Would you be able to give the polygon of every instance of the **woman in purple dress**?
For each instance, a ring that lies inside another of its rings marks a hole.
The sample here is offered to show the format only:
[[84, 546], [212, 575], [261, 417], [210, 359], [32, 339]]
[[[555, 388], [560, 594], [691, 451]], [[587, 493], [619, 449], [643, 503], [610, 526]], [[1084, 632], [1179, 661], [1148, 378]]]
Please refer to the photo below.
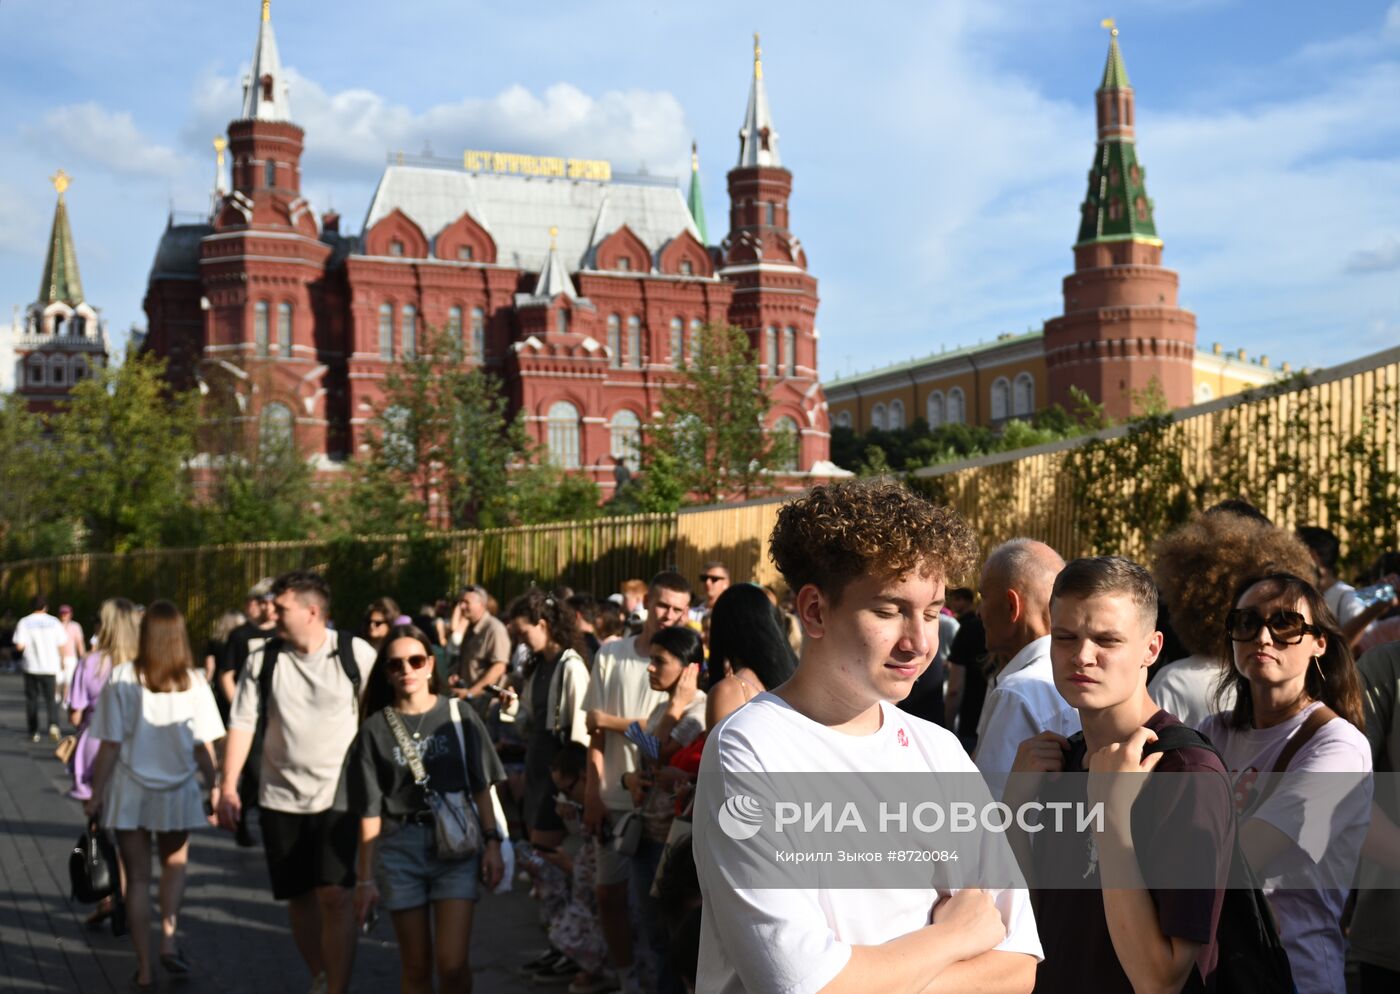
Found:
[[69, 795], [79, 800], [90, 798], [93, 763], [100, 745], [89, 733], [94, 710], [111, 673], [116, 666], [135, 658], [138, 643], [139, 621], [136, 608], [128, 599], [118, 597], [104, 601], [100, 610], [100, 626], [95, 650], [80, 661], [73, 675], [69, 696], [72, 724], [78, 728], [78, 742], [71, 761], [74, 786]]

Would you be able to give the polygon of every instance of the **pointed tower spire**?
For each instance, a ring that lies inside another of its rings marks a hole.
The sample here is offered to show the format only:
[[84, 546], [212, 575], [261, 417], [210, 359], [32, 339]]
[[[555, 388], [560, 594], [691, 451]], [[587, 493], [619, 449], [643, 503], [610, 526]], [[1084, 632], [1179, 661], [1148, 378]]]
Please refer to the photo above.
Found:
[[56, 302], [61, 302], [75, 307], [84, 300], [72, 236], [66, 208], [65, 194], [71, 179], [61, 168], [51, 179], [58, 196], [37, 304], [40, 308]]
[[227, 193], [226, 178], [226, 158], [225, 153], [228, 146], [228, 140], [221, 135], [215, 137], [212, 143], [216, 156], [216, 171], [214, 187], [214, 197], [216, 202]]
[[560, 258], [557, 245], [558, 227], [550, 227], [551, 244], [548, 256], [537, 280], [533, 295], [544, 300], [551, 300], [561, 294], [572, 300], [577, 299], [577, 292]]
[[1134, 92], [1129, 82], [1118, 41], [1118, 30], [1110, 18], [1100, 25], [1111, 30], [1110, 46], [1101, 85], [1096, 92], [1096, 104], [1098, 141], [1078, 238], [1079, 243], [1123, 239], [1157, 241], [1152, 204], [1145, 189], [1145, 170], [1137, 160], [1134, 125]]
[[688, 206], [693, 220], [699, 233], [702, 244], [708, 246], [709, 243], [700, 181], [697, 143], [693, 141], [691, 161], [692, 171], [688, 199]]
[[244, 99], [241, 117], [246, 120], [290, 121], [289, 89], [283, 72], [270, 18], [270, 0], [262, 0], [262, 11], [258, 34], [249, 74], [244, 78]]
[[755, 33], [754, 38], [752, 79], [745, 120], [739, 136], [741, 142], [738, 167], [757, 166], [780, 167], [781, 163], [778, 150], [778, 134], [772, 120], [764, 83], [759, 35]]

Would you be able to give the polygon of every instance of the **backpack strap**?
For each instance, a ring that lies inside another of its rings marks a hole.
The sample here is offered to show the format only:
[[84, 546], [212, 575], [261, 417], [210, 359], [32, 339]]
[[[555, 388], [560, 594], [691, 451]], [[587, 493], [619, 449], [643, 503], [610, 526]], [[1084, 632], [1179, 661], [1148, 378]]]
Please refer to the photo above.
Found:
[[1207, 736], [1195, 729], [1183, 724], [1172, 724], [1158, 731], [1156, 740], [1147, 744], [1143, 751], [1144, 756], [1151, 754], [1191, 748], [1200, 748], [1211, 752], [1224, 762], [1217, 749]]
[[360, 696], [361, 680], [360, 669], [354, 654], [354, 636], [344, 632], [337, 632], [337, 638], [338, 642], [337, 653], [342, 669], [351, 683], [354, 701], [354, 709], [358, 719], [361, 702]]
[[1271, 772], [1276, 773], [1284, 773], [1297, 754], [1315, 735], [1325, 724], [1338, 717], [1336, 713], [1324, 704], [1313, 711], [1287, 743], [1276, 761]]
[[269, 704], [272, 694], [272, 681], [274, 669], [283, 649], [284, 644], [281, 638], [274, 636], [265, 641], [262, 647], [262, 662], [257, 678], [258, 689], [259, 687], [257, 726], [255, 733], [259, 735], [265, 733]]

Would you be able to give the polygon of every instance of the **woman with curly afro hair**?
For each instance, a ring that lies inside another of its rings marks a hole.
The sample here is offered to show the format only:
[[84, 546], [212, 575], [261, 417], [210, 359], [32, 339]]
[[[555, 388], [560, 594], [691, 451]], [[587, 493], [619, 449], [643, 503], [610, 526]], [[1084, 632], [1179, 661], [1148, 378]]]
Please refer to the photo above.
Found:
[[1193, 728], [1213, 712], [1234, 707], [1232, 662], [1221, 657], [1221, 635], [1234, 593], [1245, 578], [1279, 570], [1309, 577], [1316, 572], [1308, 549], [1296, 536], [1262, 520], [1227, 511], [1211, 511], [1200, 515], [1158, 540], [1151, 549], [1151, 571], [1166, 604], [1172, 628], [1191, 655], [1163, 666], [1150, 682], [1149, 691], [1156, 704]]

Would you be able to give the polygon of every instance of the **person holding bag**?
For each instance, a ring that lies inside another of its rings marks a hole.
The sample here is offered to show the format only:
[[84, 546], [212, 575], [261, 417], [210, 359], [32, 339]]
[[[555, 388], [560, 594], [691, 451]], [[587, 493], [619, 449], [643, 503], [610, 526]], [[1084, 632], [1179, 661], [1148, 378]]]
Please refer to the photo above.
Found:
[[115, 830], [125, 877], [126, 915], [139, 966], [132, 982], [136, 990], [155, 990], [151, 949], [151, 835], [155, 836], [161, 867], [159, 902], [161, 937], [159, 963], [174, 978], [189, 975], [193, 967], [180, 953], [176, 939], [177, 919], [186, 877], [189, 831], [212, 824], [195, 772], [201, 773], [209, 787], [211, 809], [218, 800], [212, 744], [225, 733], [210, 686], [194, 674], [194, 661], [183, 616], [173, 603], [161, 600], [151, 604], [141, 619], [136, 659], [116, 666], [101, 694], [89, 731], [101, 744], [93, 767], [92, 796], [83, 803], [89, 819], [99, 816], [102, 828]]
[[441, 992], [471, 990], [469, 951], [474, 908], [483, 884], [493, 890], [505, 872], [490, 786], [506, 778], [484, 726], [474, 710], [440, 692], [431, 640], [413, 625], [392, 627], [383, 642], [366, 687], [362, 725], [348, 756], [347, 781], [351, 810], [361, 818], [354, 905], [358, 922], [368, 930], [379, 905], [390, 912], [400, 952], [402, 992], [433, 992], [434, 966]]

